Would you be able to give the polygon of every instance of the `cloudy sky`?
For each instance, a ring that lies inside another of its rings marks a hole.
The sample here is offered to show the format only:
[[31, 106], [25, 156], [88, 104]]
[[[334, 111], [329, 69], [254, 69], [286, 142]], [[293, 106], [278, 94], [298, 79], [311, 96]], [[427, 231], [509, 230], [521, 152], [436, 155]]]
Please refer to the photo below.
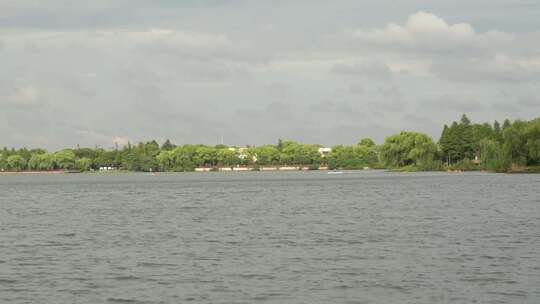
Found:
[[380, 142], [388, 135], [402, 129], [426, 132], [437, 140], [443, 123], [448, 123], [466, 113], [474, 121], [540, 117], [540, 2], [536, 0], [402, 0], [365, 1], [361, 0], [165, 0], [0, 0], [0, 145], [57, 148], [74, 145], [111, 147], [114, 143], [169, 138], [176, 143], [220, 143], [222, 135], [227, 145], [274, 143], [280, 138], [323, 144], [352, 143], [363, 137], [371, 137]]

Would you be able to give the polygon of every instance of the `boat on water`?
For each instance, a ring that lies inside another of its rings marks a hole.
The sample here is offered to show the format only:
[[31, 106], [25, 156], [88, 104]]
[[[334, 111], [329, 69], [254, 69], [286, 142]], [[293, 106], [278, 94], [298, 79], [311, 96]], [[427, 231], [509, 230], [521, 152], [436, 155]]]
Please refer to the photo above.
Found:
[[330, 171], [326, 173], [329, 174], [336, 175], [343, 174], [343, 172], [341, 171]]

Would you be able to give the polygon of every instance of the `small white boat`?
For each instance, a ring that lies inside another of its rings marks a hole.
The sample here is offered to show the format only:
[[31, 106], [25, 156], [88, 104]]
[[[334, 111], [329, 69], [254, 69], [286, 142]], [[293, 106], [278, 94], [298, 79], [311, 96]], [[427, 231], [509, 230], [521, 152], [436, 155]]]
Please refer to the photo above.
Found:
[[329, 174], [334, 174], [332, 175], [336, 174], [335, 175], [339, 174], [343, 174], [343, 172], [341, 171], [330, 171], [326, 173]]

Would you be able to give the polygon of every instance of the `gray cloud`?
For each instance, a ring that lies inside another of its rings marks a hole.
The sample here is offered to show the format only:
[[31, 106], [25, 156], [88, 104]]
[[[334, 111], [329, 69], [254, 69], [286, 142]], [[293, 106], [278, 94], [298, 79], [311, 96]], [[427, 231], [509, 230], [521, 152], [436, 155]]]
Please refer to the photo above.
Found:
[[452, 81], [475, 82], [501, 82], [505, 83], [510, 82], [520, 83], [527, 82], [536, 82], [540, 81], [540, 58], [516, 58], [500, 54], [492, 57], [478, 58], [471, 58], [467, 60], [439, 62], [433, 65], [432, 71], [441, 77]]
[[392, 77], [392, 73], [388, 66], [384, 64], [377, 62], [363, 62], [361, 63], [356, 63], [351, 65], [343, 64], [337, 64], [332, 67], [331, 72], [337, 74], [341, 75], [354, 77], [375, 78], [379, 78], [384, 80], [388, 80]]
[[466, 113], [473, 113], [480, 112], [486, 110], [486, 105], [481, 101], [475, 98], [471, 98], [457, 94], [446, 94], [439, 96], [431, 96], [421, 101], [420, 105], [430, 111], [444, 111]]
[[169, 138], [177, 142], [218, 143], [223, 134], [226, 143], [239, 145], [275, 142], [279, 137], [328, 144], [356, 142], [360, 137], [371, 136], [380, 141], [389, 133], [405, 129], [422, 131], [438, 138], [441, 124], [458, 118], [464, 112], [479, 120], [538, 117], [537, 87], [540, 70], [540, 6], [534, 2], [521, 0], [433, 1], [362, 1], [352, 0], [244, 1], [98, 0], [83, 4], [61, 0], [39, 1], [0, 1], [0, 135], [7, 146], [40, 145], [53, 149], [80, 144], [110, 147], [119, 142]]

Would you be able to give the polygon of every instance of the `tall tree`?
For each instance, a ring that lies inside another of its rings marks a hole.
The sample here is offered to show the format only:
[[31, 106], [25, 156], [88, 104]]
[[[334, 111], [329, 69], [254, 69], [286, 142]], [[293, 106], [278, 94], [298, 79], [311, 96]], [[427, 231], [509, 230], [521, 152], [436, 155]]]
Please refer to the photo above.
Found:
[[371, 147], [375, 146], [375, 142], [370, 138], [363, 138], [359, 141], [358, 145], [367, 147]]
[[498, 142], [502, 143], [502, 132], [501, 127], [498, 121], [496, 120], [495, 120], [493, 125], [494, 135], [495, 133], [495, 138]]
[[175, 148], [175, 144], [174, 146], [169, 139], [166, 139], [166, 140], [161, 147], [161, 150], [170, 151], [174, 149]]

